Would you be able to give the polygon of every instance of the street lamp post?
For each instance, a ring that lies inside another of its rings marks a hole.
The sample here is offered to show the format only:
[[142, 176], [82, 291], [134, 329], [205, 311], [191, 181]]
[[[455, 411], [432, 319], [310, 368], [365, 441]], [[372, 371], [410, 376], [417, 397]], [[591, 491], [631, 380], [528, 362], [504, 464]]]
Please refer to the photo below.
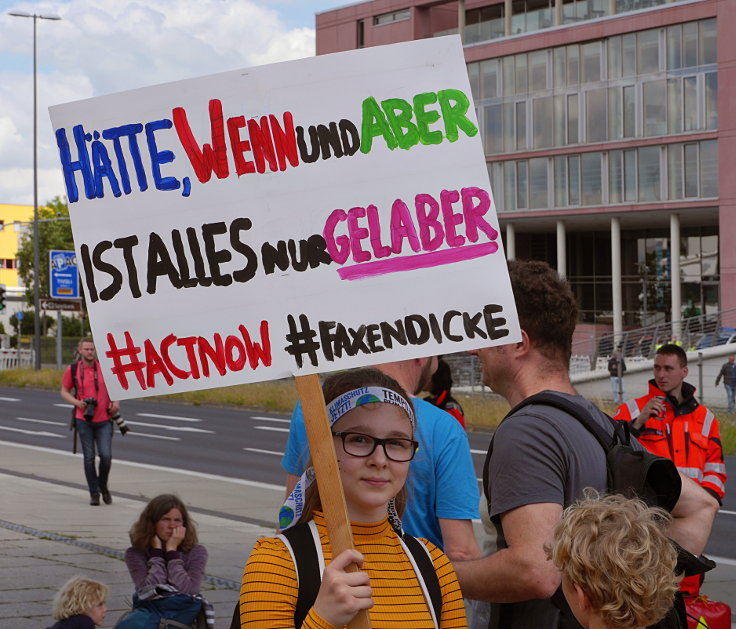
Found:
[[34, 246], [34, 326], [35, 370], [41, 370], [40, 315], [40, 299], [39, 276], [40, 272], [39, 253], [38, 189], [37, 162], [37, 66], [36, 23], [38, 19], [52, 20], [61, 20], [59, 16], [51, 14], [31, 14], [24, 12], [9, 12], [10, 16], [29, 18], [33, 18], [33, 182], [34, 204], [34, 224], [33, 228]]

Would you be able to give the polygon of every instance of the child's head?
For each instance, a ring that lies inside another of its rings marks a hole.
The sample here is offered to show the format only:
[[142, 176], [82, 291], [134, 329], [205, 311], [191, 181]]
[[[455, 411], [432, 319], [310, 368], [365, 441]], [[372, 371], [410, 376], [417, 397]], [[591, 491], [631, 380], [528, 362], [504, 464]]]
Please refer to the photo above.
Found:
[[185, 537], [179, 548], [182, 552], [187, 552], [199, 542], [194, 521], [189, 516], [186, 506], [180, 498], [173, 494], [162, 494], [151, 499], [139, 516], [138, 520], [133, 525], [129, 533], [131, 544], [134, 548], [145, 551], [152, 545], [153, 539], [157, 532], [157, 525], [163, 517], [174, 510], [178, 511], [186, 531]]
[[55, 620], [60, 621], [75, 615], [86, 615], [91, 617], [96, 626], [101, 626], [104, 620], [107, 609], [106, 602], [109, 591], [107, 586], [97, 581], [80, 576], [70, 578], [59, 590], [54, 597], [52, 615]]
[[639, 499], [629, 499], [616, 495], [602, 497], [591, 491], [584, 499], [565, 509], [562, 518], [555, 531], [550, 557], [562, 574], [563, 592], [579, 622], [588, 627], [590, 616], [598, 616], [608, 629], [632, 629], [651, 625], [663, 618], [672, 605], [678, 581], [674, 571], [677, 557], [675, 549], [665, 534], [665, 527], [670, 521], [669, 513], [657, 508], [651, 508]]
[[[354, 507], [367, 507], [368, 502], [380, 503], [394, 498], [394, 507], [399, 515], [403, 512], [406, 501], [405, 481], [410, 461], [416, 450], [414, 439], [414, 410], [410, 397], [393, 378], [374, 368], [361, 368], [331, 374], [324, 380], [323, 391], [329, 415], [333, 414], [332, 430], [337, 458], [349, 511]], [[313, 483], [306, 492], [301, 522], [311, 519], [313, 510], [322, 508], [317, 485]], [[370, 455], [361, 453], [370, 450], [371, 439], [377, 437], [381, 439], [390, 438], [390, 443], [375, 447]], [[369, 476], [373, 482], [366, 481], [367, 487], [355, 479]], [[381, 460], [380, 473], [374, 470], [374, 460]], [[375, 391], [365, 391], [365, 387], [376, 387]]]

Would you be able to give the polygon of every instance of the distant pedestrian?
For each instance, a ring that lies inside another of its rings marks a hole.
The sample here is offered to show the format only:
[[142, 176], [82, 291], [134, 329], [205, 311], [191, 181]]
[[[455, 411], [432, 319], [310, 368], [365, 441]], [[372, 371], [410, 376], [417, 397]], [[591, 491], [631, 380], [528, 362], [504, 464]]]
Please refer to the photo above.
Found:
[[614, 404], [619, 405], [623, 403], [624, 397], [624, 384], [623, 375], [626, 371], [626, 364], [619, 351], [615, 351], [608, 362], [608, 369], [610, 376]]
[[199, 544], [195, 524], [190, 518], [186, 507], [179, 497], [172, 494], [162, 494], [152, 499], [147, 505], [130, 530], [131, 547], [125, 551], [125, 562], [137, 591], [147, 585], [168, 584], [183, 594], [199, 594], [203, 577], [204, 577], [208, 554], [206, 548]]
[[[110, 400], [96, 354], [94, 342], [91, 338], [81, 338], [78, 347], [79, 361], [73, 363], [67, 367], [63, 377], [60, 393], [62, 398], [76, 407], [74, 414], [74, 428], [80, 437], [83, 453], [85, 475], [90, 495], [90, 506], [100, 506], [100, 494], [105, 504], [111, 504], [112, 499], [108, 486], [108, 482], [112, 458], [112, 417], [119, 416], [119, 402]], [[95, 454], [99, 455], [99, 470], [95, 465]]]
[[438, 358], [438, 366], [432, 377], [428, 390], [431, 395], [423, 399], [432, 404], [445, 411], [457, 419], [463, 428], [465, 428], [465, 421], [463, 409], [458, 401], [452, 396], [451, 391], [453, 383], [451, 371], [449, 364], [441, 358]]
[[52, 615], [57, 622], [47, 629], [91, 629], [102, 626], [107, 610], [106, 601], [109, 591], [107, 586], [97, 581], [80, 576], [76, 576], [68, 580], [58, 591], [54, 597]]
[[649, 507], [640, 500], [616, 495], [601, 497], [591, 492], [585, 498], [565, 509], [555, 531], [549, 556], [562, 575], [562, 591], [576, 619], [586, 629], [632, 629], [648, 627], [657, 623], [667, 615], [677, 588], [678, 578], [675, 574], [677, 553], [666, 535], [665, 529], [672, 517], [663, 510]]
[[728, 405], [728, 412], [733, 412], [736, 406], [736, 355], [732, 354], [728, 356], [728, 361], [722, 365], [721, 369], [716, 379], [715, 384], [717, 387], [722, 377], [724, 382], [724, 386], [726, 390]]

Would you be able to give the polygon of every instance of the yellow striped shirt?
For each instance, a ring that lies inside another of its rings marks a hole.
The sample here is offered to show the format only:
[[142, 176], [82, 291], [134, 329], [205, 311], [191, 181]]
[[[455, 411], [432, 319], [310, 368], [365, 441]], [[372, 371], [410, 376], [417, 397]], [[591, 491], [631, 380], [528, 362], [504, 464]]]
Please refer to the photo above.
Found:
[[[372, 629], [430, 629], [434, 626], [429, 608], [412, 565], [387, 519], [377, 523], [351, 523], [355, 546], [364, 556], [363, 570], [369, 574], [374, 606], [369, 612]], [[294, 629], [294, 614], [298, 594], [296, 570], [289, 551], [279, 538], [261, 538], [257, 542], [245, 567], [240, 596], [241, 628], [246, 629]], [[447, 556], [430, 542], [422, 540], [430, 552], [438, 577], [443, 601], [439, 629], [462, 629], [467, 627], [463, 599], [453, 568]], [[321, 512], [314, 512], [314, 518], [320, 537], [326, 565], [332, 558], [324, 518]], [[303, 629], [334, 629], [333, 625], [320, 618], [312, 607], [302, 626]]]

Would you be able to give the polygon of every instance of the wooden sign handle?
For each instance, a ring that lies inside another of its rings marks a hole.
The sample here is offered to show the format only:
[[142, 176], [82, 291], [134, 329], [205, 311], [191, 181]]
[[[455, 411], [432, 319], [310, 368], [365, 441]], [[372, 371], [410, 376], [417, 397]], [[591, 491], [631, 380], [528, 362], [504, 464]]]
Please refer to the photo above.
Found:
[[[332, 437], [319, 378], [317, 374], [296, 377], [297, 392], [301, 402], [311, 454], [333, 557], [345, 550], [354, 548], [354, 544]], [[370, 629], [368, 610], [360, 610], [348, 625], [349, 629]], [[353, 572], [358, 570], [356, 564], [350, 564], [346, 571]]]

